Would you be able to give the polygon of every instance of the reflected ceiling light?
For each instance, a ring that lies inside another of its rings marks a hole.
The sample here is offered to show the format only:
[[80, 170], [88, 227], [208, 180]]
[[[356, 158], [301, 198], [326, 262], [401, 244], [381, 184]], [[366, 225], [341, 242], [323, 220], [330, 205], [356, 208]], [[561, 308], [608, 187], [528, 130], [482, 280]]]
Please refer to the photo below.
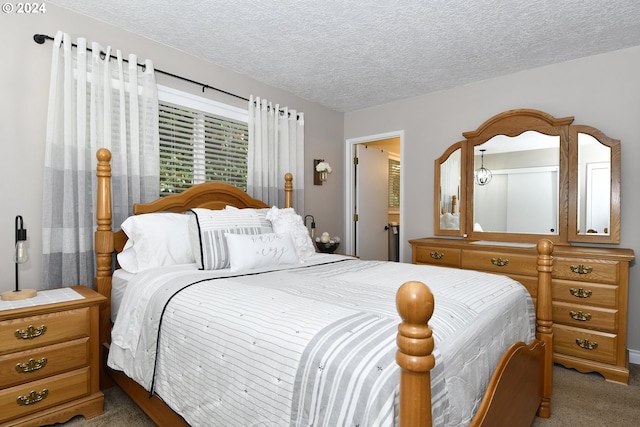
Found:
[[492, 180], [492, 175], [491, 171], [484, 167], [483, 158], [484, 153], [485, 149], [480, 149], [481, 155], [481, 167], [474, 172], [475, 178], [475, 183], [481, 186], [488, 184]]

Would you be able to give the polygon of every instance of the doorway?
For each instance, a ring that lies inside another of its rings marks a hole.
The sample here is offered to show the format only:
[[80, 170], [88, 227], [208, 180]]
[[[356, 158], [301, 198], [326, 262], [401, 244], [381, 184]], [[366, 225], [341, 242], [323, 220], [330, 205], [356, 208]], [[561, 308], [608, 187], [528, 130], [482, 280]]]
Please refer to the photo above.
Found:
[[[387, 260], [392, 250], [396, 259], [403, 261], [404, 246], [403, 228], [398, 226], [401, 222], [403, 201], [402, 193], [403, 181], [399, 181], [399, 191], [395, 191], [396, 198], [400, 194], [398, 206], [390, 208], [386, 202], [389, 198], [387, 191], [389, 183], [389, 175], [380, 171], [379, 161], [370, 159], [383, 157], [386, 171], [389, 164], [388, 158], [393, 159], [398, 168], [402, 162], [403, 131], [398, 131], [347, 140], [345, 170], [350, 172], [346, 173], [345, 235], [344, 242], [347, 253], [359, 256], [363, 259], [378, 259]], [[375, 202], [377, 208], [368, 207], [369, 195], [383, 192], [384, 203], [382, 207], [379, 201]], [[364, 159], [357, 162], [372, 161], [372, 165], [356, 164], [355, 159], [358, 149], [367, 153]], [[390, 239], [394, 239], [401, 243], [393, 249]], [[366, 178], [361, 174], [367, 174]]]

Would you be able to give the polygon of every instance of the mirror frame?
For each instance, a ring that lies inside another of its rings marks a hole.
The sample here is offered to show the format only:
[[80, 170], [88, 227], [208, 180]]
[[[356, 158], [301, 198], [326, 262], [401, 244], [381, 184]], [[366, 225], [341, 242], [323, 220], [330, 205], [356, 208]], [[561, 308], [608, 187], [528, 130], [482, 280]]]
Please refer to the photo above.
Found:
[[[599, 130], [593, 127], [585, 125], [575, 125], [570, 127], [570, 139], [569, 156], [570, 172], [569, 181], [570, 187], [569, 212], [573, 213], [569, 217], [569, 241], [584, 243], [601, 243], [620, 244], [620, 212], [621, 160], [620, 141], [609, 137]], [[603, 145], [611, 148], [610, 165], [610, 200], [609, 235], [599, 234], [578, 233], [578, 220], [579, 192], [578, 179], [579, 154], [578, 133], [590, 135]]]
[[[436, 235], [453, 236], [462, 236], [465, 231], [465, 227], [466, 215], [461, 214], [462, 207], [466, 205], [466, 195], [465, 182], [463, 178], [465, 169], [466, 157], [464, 147], [465, 141], [459, 141], [448, 148], [441, 157], [435, 160], [434, 169], [434, 230]], [[459, 215], [459, 229], [457, 230], [440, 228], [440, 222], [441, 208], [440, 204], [441, 196], [441, 179], [440, 175], [441, 165], [446, 162], [453, 153], [459, 149], [461, 150], [460, 161], [460, 171], [461, 175], [460, 184], [460, 199], [457, 204], [457, 208]]]
[[[535, 243], [543, 237], [559, 244], [568, 244], [574, 242], [619, 244], [620, 233], [620, 141], [610, 138], [596, 128], [584, 125], [571, 125], [575, 117], [556, 118], [542, 111], [530, 109], [514, 109], [498, 114], [486, 121], [474, 131], [462, 133], [465, 139], [450, 146], [442, 156], [435, 161], [434, 214], [434, 235], [460, 236], [474, 240], [482, 240], [512, 242]], [[535, 131], [548, 135], [559, 136], [560, 140], [559, 152], [558, 227], [558, 234], [543, 234], [486, 232], [473, 231], [474, 217], [474, 147], [483, 143], [498, 135], [517, 136], [527, 131]], [[578, 133], [585, 133], [592, 136], [601, 143], [611, 148], [611, 174], [610, 233], [606, 235], [578, 234], [577, 230], [578, 216], [578, 143], [577, 139]], [[460, 217], [460, 230], [440, 230], [440, 211], [440, 165], [458, 148], [462, 148], [461, 173], [461, 191], [459, 205], [463, 207], [465, 214]]]

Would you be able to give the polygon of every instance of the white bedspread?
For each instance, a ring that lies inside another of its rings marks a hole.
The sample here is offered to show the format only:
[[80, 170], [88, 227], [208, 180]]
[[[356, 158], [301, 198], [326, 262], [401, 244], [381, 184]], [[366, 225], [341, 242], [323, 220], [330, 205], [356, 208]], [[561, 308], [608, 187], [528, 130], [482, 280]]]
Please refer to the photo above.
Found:
[[[421, 280], [433, 290], [436, 308], [430, 325], [434, 332], [436, 365], [432, 373], [432, 384], [434, 425], [468, 425], [503, 350], [516, 341], [528, 342], [533, 338], [535, 318], [531, 298], [523, 286], [507, 277], [471, 271], [401, 263], [355, 260], [333, 255], [317, 255], [302, 266], [240, 276], [226, 270], [201, 272], [191, 265], [140, 272], [129, 281], [112, 333], [108, 365], [122, 371], [159, 396], [193, 426], [246, 426], [393, 425], [395, 421], [399, 372], [395, 358], [398, 317], [395, 306], [395, 293], [401, 284], [410, 280]], [[167, 303], [157, 296], [187, 286]], [[158, 344], [158, 320], [163, 311]]]

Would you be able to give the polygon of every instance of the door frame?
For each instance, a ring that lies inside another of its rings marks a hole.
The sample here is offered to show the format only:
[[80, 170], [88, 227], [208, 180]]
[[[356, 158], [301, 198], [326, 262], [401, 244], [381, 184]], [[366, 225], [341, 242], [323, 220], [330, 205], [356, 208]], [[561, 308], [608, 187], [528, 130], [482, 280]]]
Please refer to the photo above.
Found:
[[[353, 156], [355, 145], [370, 142], [393, 138], [398, 138], [400, 142], [400, 159], [401, 169], [404, 162], [404, 130], [390, 132], [354, 138], [346, 139], [345, 150], [345, 210], [344, 215], [345, 225], [345, 229], [343, 242], [344, 246], [344, 253], [353, 254], [355, 245], [355, 232], [353, 224], [355, 197], [355, 169], [353, 163]], [[400, 206], [399, 213], [400, 221], [399, 240], [400, 238], [399, 259], [403, 263], [405, 249], [404, 240], [404, 228], [402, 224], [405, 203], [404, 190], [406, 180], [402, 178], [403, 174], [401, 171], [400, 192]]]

